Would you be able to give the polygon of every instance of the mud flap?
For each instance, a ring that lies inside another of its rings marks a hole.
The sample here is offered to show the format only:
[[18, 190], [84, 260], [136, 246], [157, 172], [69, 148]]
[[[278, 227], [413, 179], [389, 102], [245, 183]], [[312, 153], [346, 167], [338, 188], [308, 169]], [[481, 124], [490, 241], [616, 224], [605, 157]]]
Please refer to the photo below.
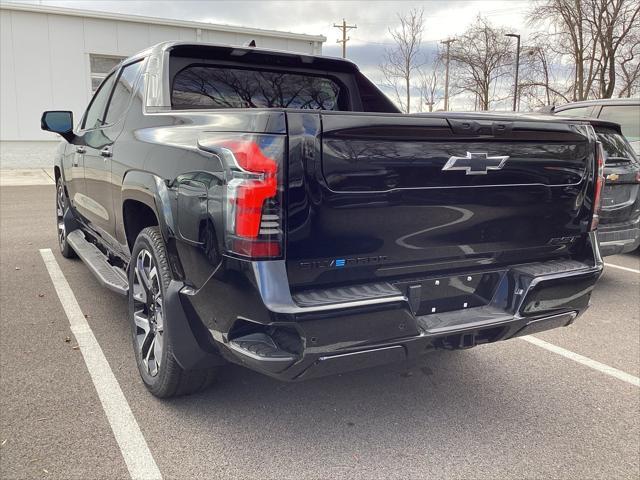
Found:
[[173, 354], [180, 367], [186, 370], [204, 369], [222, 365], [227, 362], [215, 351], [212, 341], [208, 338], [210, 334], [198, 319], [189, 319], [181, 300], [180, 293], [185, 284], [172, 279], [166, 291], [164, 305], [167, 321], [165, 326], [171, 339]]

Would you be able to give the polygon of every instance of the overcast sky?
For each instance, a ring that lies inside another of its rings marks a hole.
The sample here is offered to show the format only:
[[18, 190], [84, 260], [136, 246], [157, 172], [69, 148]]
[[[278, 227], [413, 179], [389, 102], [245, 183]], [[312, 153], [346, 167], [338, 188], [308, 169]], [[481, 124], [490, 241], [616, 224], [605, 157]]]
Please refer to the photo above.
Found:
[[389, 30], [398, 24], [397, 15], [422, 6], [425, 13], [424, 50], [426, 55], [433, 51], [440, 40], [462, 33], [480, 13], [497, 26], [503, 26], [526, 37], [527, 30], [525, 15], [533, 0], [441, 0], [419, 1], [390, 0], [384, 1], [277, 1], [273, 0], [239, 1], [179, 0], [168, 1], [100, 0], [21, 0], [21, 3], [39, 3], [54, 6], [215, 23], [323, 35], [328, 39], [322, 48], [325, 55], [341, 56], [341, 46], [335, 42], [342, 35], [332, 24], [341, 22], [343, 18], [351, 25], [355, 24], [358, 28], [349, 32], [350, 40], [347, 45], [347, 56], [358, 64], [365, 74], [375, 80], [379, 79], [378, 67], [383, 52], [390, 42]]
[[528, 0], [487, 0], [375, 1], [284, 1], [266, 0], [258, 1], [161, 0], [151, 1], [113, 0], [18, 0], [22, 3], [31, 3], [73, 8], [215, 23], [324, 35], [328, 39], [323, 48], [325, 54], [340, 54], [340, 47], [336, 42], [341, 33], [331, 25], [346, 19], [349, 24], [356, 24], [358, 28], [349, 32], [351, 40], [347, 45], [354, 48], [382, 46], [389, 41], [388, 28], [397, 25], [397, 14], [406, 12], [412, 8], [423, 7], [425, 12], [425, 30], [423, 39], [427, 42], [435, 42], [460, 33], [480, 14], [488, 18], [497, 25], [502, 25], [517, 31], [526, 31], [524, 15], [532, 2]]

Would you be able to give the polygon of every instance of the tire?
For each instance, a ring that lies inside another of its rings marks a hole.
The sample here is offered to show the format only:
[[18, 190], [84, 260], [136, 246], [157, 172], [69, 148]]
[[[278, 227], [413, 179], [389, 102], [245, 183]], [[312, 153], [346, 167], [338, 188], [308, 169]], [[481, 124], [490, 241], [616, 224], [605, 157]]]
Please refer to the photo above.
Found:
[[204, 390], [212, 384], [217, 374], [217, 369], [187, 371], [182, 369], [173, 355], [172, 342], [166, 326], [171, 319], [164, 316], [163, 303], [171, 277], [165, 245], [158, 227], [147, 227], [140, 232], [133, 247], [129, 270], [129, 318], [131, 326], [133, 346], [139, 373], [147, 389], [156, 397], [165, 398], [196, 393]]
[[56, 223], [58, 244], [63, 257], [68, 258], [75, 258], [76, 254], [67, 241], [67, 236], [66, 227], [64, 221], [64, 216], [68, 209], [68, 200], [64, 188], [61, 177], [59, 177], [56, 182]]

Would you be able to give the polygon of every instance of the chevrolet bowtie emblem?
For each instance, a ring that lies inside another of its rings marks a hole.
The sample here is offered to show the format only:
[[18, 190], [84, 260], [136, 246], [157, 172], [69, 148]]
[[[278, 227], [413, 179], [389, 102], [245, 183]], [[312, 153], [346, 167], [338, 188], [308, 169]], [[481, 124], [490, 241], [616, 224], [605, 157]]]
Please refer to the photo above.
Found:
[[466, 156], [462, 157], [452, 155], [442, 169], [443, 171], [458, 170], [464, 170], [467, 175], [474, 175], [487, 174], [489, 170], [498, 170], [502, 169], [504, 165], [509, 158], [509, 156], [489, 156], [488, 153], [467, 152]]

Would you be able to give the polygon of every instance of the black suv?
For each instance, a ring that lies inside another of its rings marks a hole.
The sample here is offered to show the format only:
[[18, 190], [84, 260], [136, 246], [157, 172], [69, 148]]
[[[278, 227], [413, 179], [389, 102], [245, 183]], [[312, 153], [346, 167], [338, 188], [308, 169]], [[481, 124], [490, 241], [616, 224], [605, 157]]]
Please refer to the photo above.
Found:
[[588, 306], [591, 292], [603, 269], [596, 239], [605, 155], [589, 122], [545, 116], [440, 113], [404, 116], [350, 61], [253, 48], [187, 43], [162, 43], [126, 60], [106, 77], [75, 130], [70, 111], [45, 111], [41, 127], [64, 136], [55, 159], [58, 240], [64, 257], [78, 255], [105, 286], [128, 297], [133, 346], [142, 380], [153, 394], [162, 397], [198, 391], [210, 384], [220, 366], [232, 361], [282, 380], [299, 380], [416, 357], [434, 348], [461, 349], [571, 324]]
[[606, 256], [634, 251], [640, 246], [640, 163], [637, 158], [640, 153], [640, 99], [602, 99], [571, 103], [550, 108], [552, 112], [558, 115], [591, 119], [597, 134], [604, 147], [606, 160], [605, 167], [606, 184], [603, 192], [602, 209], [598, 234], [602, 255]]

